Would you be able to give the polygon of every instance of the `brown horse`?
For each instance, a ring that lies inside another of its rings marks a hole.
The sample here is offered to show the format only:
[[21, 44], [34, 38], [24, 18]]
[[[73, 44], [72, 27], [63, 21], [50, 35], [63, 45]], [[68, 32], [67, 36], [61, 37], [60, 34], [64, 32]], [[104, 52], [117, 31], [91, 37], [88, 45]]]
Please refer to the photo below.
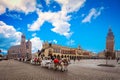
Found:
[[61, 71], [68, 71], [68, 68], [67, 68], [69, 64], [69, 60], [65, 58], [60, 60], [59, 61], [58, 63], [54, 63], [54, 69], [56, 70], [59, 69], [57, 70], [61, 69]]
[[31, 64], [41, 64], [41, 58], [34, 58], [31, 60]]

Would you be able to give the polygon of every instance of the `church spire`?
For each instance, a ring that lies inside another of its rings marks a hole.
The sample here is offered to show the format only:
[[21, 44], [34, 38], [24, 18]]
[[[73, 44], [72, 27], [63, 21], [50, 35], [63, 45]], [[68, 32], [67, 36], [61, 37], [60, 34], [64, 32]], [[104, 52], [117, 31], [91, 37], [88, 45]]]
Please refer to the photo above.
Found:
[[114, 38], [114, 37], [111, 27], [110, 27], [108, 31], [107, 38]]
[[25, 35], [23, 33], [21, 36], [21, 45], [25, 44], [26, 40]]
[[25, 38], [25, 34], [24, 36], [23, 32], [21, 38]]

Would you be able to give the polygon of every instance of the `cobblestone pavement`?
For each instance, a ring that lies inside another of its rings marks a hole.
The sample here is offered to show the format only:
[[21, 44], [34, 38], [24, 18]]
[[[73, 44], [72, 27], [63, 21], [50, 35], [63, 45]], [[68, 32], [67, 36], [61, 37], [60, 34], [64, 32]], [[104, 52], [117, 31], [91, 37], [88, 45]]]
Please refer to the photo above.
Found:
[[55, 71], [51, 69], [41, 68], [43, 67], [33, 65], [26, 63], [21, 62], [13, 60], [6, 60], [4, 61], [0, 61], [0, 80], [120, 80], [120, 64], [118, 64], [114, 61], [109, 62], [110, 64], [114, 64], [117, 66], [115, 67], [101, 67], [96, 65], [100, 63], [105, 63], [105, 61], [103, 60], [82, 60], [78, 62], [77, 60], [75, 63], [72, 61], [72, 64], [69, 65], [68, 70], [67, 72]]

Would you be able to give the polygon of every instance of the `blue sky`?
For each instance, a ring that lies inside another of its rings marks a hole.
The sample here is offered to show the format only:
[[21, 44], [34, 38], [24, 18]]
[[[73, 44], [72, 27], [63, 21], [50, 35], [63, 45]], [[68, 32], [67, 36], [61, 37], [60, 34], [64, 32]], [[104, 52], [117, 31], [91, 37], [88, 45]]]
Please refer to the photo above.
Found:
[[99, 52], [104, 50], [106, 45], [106, 38], [108, 31], [109, 28], [111, 28], [114, 34], [115, 38], [115, 50], [120, 50], [120, 9], [119, 4], [120, 6], [120, 0], [8, 0], [0, 0], [0, 48], [5, 54], [10, 47], [10, 46], [14, 45], [18, 45], [20, 42], [20, 36], [23, 32], [26, 36], [26, 40], [30, 39], [32, 42], [32, 52], [36, 52], [39, 48], [40, 50], [43, 42], [46, 41], [69, 47], [76, 47], [80, 45], [82, 49], [98, 53]]

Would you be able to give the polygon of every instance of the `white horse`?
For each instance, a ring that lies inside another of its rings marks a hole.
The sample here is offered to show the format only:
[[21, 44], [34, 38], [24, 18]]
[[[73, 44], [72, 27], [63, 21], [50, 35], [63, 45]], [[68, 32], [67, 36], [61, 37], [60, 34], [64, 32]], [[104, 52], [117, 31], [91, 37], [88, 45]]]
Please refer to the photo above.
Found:
[[50, 59], [46, 59], [44, 58], [41, 62], [41, 67], [47, 67], [48, 69], [53, 68], [55, 70], [68, 71], [69, 60], [68, 60], [65, 58], [61, 60], [57, 63], [53, 63], [55, 62]]
[[41, 63], [41, 67], [46, 67], [50, 69], [51, 68], [52, 60], [48, 59], [50, 60], [42, 60]]
[[30, 63], [33, 64], [35, 64], [34, 59], [31, 59]]

